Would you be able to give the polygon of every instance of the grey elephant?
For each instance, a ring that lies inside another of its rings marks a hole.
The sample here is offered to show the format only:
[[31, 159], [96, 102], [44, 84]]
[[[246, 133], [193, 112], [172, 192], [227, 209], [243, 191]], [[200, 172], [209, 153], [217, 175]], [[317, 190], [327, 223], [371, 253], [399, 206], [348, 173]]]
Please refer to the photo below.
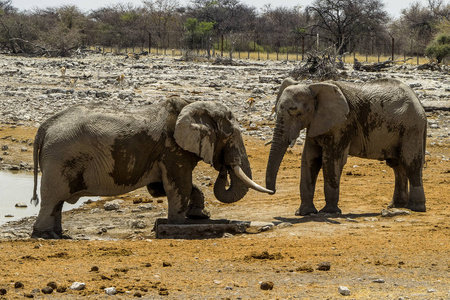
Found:
[[[200, 160], [210, 164], [220, 173], [213, 188], [216, 198], [225, 203], [232, 203], [244, 197], [250, 187], [263, 192], [270, 192], [251, 180], [251, 171], [246, 151], [238, 125], [231, 111], [223, 104], [209, 101], [189, 103], [181, 99], [172, 98], [138, 110], [128, 112], [111, 110], [99, 105], [71, 107], [51, 117], [40, 126], [36, 135], [34, 145], [34, 190], [32, 200], [38, 204], [37, 188], [38, 164], [42, 173], [40, 190], [42, 199], [39, 213], [33, 227], [32, 238], [64, 238], [61, 221], [61, 210], [64, 202], [75, 203], [81, 196], [111, 196], [126, 193], [146, 185], [152, 197], [168, 196], [168, 223], [183, 223], [186, 218], [209, 218], [209, 214], [204, 208], [204, 197], [202, 191], [192, 183], [192, 171]], [[230, 186], [225, 188], [229, 176]]]
[[278, 170], [288, 146], [298, 138], [301, 129], [307, 128], [306, 138], [301, 160], [301, 169], [300, 192], [301, 204], [295, 215], [306, 215], [317, 212], [313, 202], [316, 182], [319, 171], [323, 169], [325, 205], [319, 212], [332, 213], [342, 213], [338, 206], [339, 197], [340, 177], [348, 155], [371, 159], [384, 160], [395, 172], [395, 187], [392, 201], [388, 207], [406, 207], [414, 211], [426, 212], [422, 173], [425, 156], [427, 120], [423, 107], [410, 87], [396, 80], [382, 79], [363, 84], [342, 82], [327, 82], [305, 85], [288, 78], [282, 82], [277, 98], [276, 107], [277, 117], [266, 172], [266, 188], [275, 191]]

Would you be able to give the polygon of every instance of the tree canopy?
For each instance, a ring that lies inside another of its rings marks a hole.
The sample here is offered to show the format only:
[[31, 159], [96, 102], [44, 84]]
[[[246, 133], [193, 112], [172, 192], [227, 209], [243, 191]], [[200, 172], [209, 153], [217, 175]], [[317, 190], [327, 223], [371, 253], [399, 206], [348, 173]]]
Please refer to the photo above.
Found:
[[86, 13], [81, 12], [76, 6], [66, 5], [26, 11], [20, 11], [14, 7], [12, 0], [0, 0], [0, 51], [6, 52], [31, 54], [43, 51], [55, 55], [69, 55], [72, 50], [84, 46], [128, 47], [191, 48], [217, 48], [219, 43], [225, 39], [234, 50], [245, 51], [262, 51], [295, 52], [329, 48], [340, 54], [348, 52], [373, 53], [391, 53], [391, 39], [395, 38], [395, 53], [405, 55], [424, 55], [428, 53], [436, 54], [436, 50], [425, 50], [434, 42], [434, 49], [443, 43], [433, 39], [441, 30], [439, 26], [450, 20], [450, 5], [442, 0], [429, 0], [427, 7], [415, 2], [405, 8], [397, 19], [390, 19], [382, 0], [315, 0], [309, 7], [273, 7], [269, 5], [260, 10], [236, 0], [191, 0], [187, 6], [181, 6], [177, 0], [143, 0], [142, 5], [120, 4], [108, 5]]

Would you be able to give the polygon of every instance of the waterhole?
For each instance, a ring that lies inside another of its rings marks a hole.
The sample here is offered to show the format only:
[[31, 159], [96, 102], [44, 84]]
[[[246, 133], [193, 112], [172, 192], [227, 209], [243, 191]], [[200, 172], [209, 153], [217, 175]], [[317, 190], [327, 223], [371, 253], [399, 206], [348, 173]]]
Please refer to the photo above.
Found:
[[[0, 171], [0, 225], [1, 225], [9, 221], [17, 220], [26, 217], [33, 216], [37, 216], [40, 207], [29, 203], [33, 193], [33, 175], [30, 173], [22, 172]], [[95, 200], [99, 197], [84, 197], [79, 199], [77, 203], [73, 205], [65, 202], [62, 210], [67, 211], [80, 206], [89, 199]], [[17, 207], [15, 206], [20, 203], [24, 203], [28, 207]], [[39, 180], [38, 182], [38, 192], [39, 190]]]

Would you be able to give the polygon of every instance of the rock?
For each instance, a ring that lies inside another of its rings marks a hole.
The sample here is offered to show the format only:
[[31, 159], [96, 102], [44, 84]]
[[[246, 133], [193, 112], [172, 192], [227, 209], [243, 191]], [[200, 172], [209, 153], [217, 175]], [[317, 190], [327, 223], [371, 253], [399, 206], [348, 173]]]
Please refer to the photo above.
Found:
[[301, 266], [296, 269], [296, 271], [305, 272], [313, 272], [314, 270], [314, 269], [311, 265], [307, 264], [305, 264]]
[[374, 280], [371, 282], [378, 283], [385, 283], [385, 280], [380, 278]]
[[93, 266], [90, 271], [93, 272], [98, 272], [99, 270], [100, 269], [96, 266]]
[[341, 295], [345, 296], [349, 296], [350, 294], [350, 289], [349, 291], [348, 287], [344, 286], [340, 286], [338, 287], [338, 291]]
[[136, 220], [131, 222], [131, 228], [143, 229], [147, 227], [147, 225], [145, 221], [141, 220]]
[[66, 292], [67, 288], [66, 286], [60, 286], [55, 290], [59, 293], [63, 293]]
[[151, 210], [156, 209], [155, 205], [154, 205], [150, 203], [146, 203], [148, 204], [139, 205], [137, 208], [137, 209], [142, 210]]
[[20, 202], [18, 203], [17, 204], [16, 202], [15, 207], [20, 208], [26, 208], [29, 206], [24, 202]]
[[1, 148], [2, 152], [3, 151], [9, 150], [9, 146], [7, 145], [3, 145]]
[[410, 211], [405, 209], [392, 208], [390, 209], [383, 209], [381, 212], [382, 217], [392, 217], [402, 215], [410, 215], [411, 213]]
[[5, 295], [7, 294], [7, 290], [3, 288], [0, 288], [0, 296]]
[[274, 283], [270, 281], [265, 281], [260, 284], [260, 288], [263, 290], [272, 290], [274, 286]]
[[104, 209], [108, 211], [119, 210], [120, 208], [120, 206], [124, 201], [120, 199], [114, 199], [116, 200], [109, 201], [104, 204]]
[[44, 287], [42, 290], [41, 290], [43, 294], [49, 294], [53, 293], [53, 288], [49, 286]]
[[319, 263], [319, 264], [317, 268], [317, 270], [322, 271], [329, 271], [331, 267], [331, 263], [329, 262], [323, 262]]
[[52, 289], [56, 290], [57, 288], [58, 287], [56, 282], [52, 281], [53, 282], [49, 282], [47, 285], [47, 286], [52, 288]]
[[269, 222], [252, 221], [246, 231], [248, 233], [258, 233], [266, 231], [273, 229], [275, 225], [273, 223]]
[[110, 288], [106, 288], [104, 289], [106, 294], [109, 295], [114, 295], [118, 292], [117, 291], [115, 287], [108, 287]]
[[23, 288], [24, 287], [23, 283], [19, 282], [15, 282], [14, 284], [14, 288], [19, 289], [19, 288]]
[[77, 291], [85, 289], [86, 285], [87, 284], [79, 282], [75, 282], [68, 288], [72, 290], [77, 290]]
[[277, 229], [280, 229], [290, 227], [294, 226], [293, 225], [293, 224], [289, 222], [283, 222], [277, 225]]

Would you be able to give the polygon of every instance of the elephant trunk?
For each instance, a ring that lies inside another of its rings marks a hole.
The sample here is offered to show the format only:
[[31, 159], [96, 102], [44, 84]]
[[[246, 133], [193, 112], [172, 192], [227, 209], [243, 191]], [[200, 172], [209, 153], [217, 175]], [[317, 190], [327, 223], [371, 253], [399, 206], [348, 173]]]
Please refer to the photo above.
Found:
[[[214, 195], [220, 202], [229, 204], [236, 202], [244, 197], [248, 191], [249, 187], [241, 180], [239, 178], [232, 169], [228, 166], [223, 165], [221, 169], [214, 185]], [[249, 162], [247, 158], [243, 159], [242, 167], [244, 173], [245, 172], [250, 179], [251, 177], [251, 171]], [[227, 190], [226, 186], [228, 174], [230, 179], [230, 185]]]
[[[273, 192], [261, 186], [256, 183], [251, 179], [252, 175], [251, 173], [250, 164], [246, 155], [245, 155], [242, 162], [241, 166], [236, 165], [232, 167], [226, 166], [222, 166], [215, 184], [214, 187], [214, 193], [216, 198], [220, 201], [227, 204], [236, 202], [244, 197], [250, 188], [263, 193], [273, 194]], [[228, 174], [230, 178], [230, 187], [226, 190], [226, 185]]]
[[266, 171], [266, 188], [273, 191], [275, 194], [276, 190], [276, 181], [277, 175], [280, 165], [289, 145], [289, 141], [283, 134], [283, 132], [278, 125], [275, 128], [272, 142]]

